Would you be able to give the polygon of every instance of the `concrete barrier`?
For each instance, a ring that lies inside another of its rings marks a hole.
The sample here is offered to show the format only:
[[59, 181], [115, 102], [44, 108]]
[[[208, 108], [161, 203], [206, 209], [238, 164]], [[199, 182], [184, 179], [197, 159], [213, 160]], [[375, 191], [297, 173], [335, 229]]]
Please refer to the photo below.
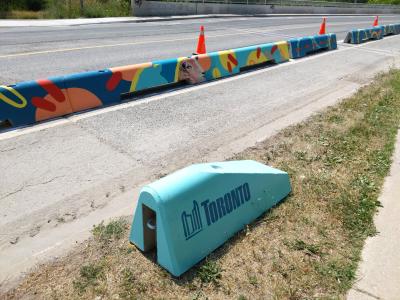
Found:
[[288, 42], [278, 42], [248, 47], [209, 53], [205, 54], [151, 62], [140, 64], [113, 68], [97, 71], [74, 74], [55, 78], [21, 83], [10, 86], [0, 86], [0, 121], [7, 121], [13, 126], [27, 125], [40, 121], [92, 108], [119, 103], [123, 95], [179, 82], [185, 81], [193, 84], [228, 76], [239, 73], [243, 68], [264, 63], [269, 61], [279, 63], [289, 60]]
[[390, 24], [388, 25], [384, 25], [384, 36], [393, 35], [395, 35], [400, 34], [400, 24]]
[[375, 40], [382, 39], [384, 36], [384, 26], [378, 26], [374, 27], [365, 29], [356, 29], [352, 30], [347, 34], [345, 39], [344, 40], [345, 43], [358, 44], [370, 40]]
[[140, 194], [130, 233], [130, 241], [143, 251], [157, 250], [157, 262], [175, 276], [179, 276], [201, 260], [256, 218], [287, 196], [291, 190], [288, 173], [268, 167], [255, 161], [230, 161], [232, 162], [197, 164], [178, 171], [144, 187]]
[[290, 52], [290, 58], [300, 58], [317, 51], [326, 49], [327, 50], [332, 50], [337, 49], [337, 43], [336, 34], [326, 34], [322, 35], [318, 35], [306, 37], [291, 39], [288, 41]]

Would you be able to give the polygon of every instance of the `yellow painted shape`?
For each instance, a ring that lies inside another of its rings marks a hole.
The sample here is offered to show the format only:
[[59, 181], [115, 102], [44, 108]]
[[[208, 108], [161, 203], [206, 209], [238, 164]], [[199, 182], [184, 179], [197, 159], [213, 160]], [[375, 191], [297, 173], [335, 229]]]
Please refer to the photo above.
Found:
[[1, 100], [10, 105], [16, 108], [21, 109], [27, 106], [27, 102], [26, 98], [22, 95], [16, 90], [10, 87], [6, 86], [0, 86], [0, 87], [5, 89], [9, 91], [17, 97], [21, 102], [22, 103], [18, 103], [4, 95], [5, 94], [0, 93], [0, 100]]
[[179, 57], [178, 56], [177, 61], [174, 77], [174, 82], [178, 82], [179, 80], [179, 69], [180, 65], [183, 60], [188, 59], [187, 57]]
[[290, 56], [289, 55], [289, 46], [288, 42], [284, 41], [279, 41], [281, 42], [276, 42], [275, 45], [277, 45], [280, 52], [282, 58], [286, 60], [289, 60]]
[[213, 76], [214, 79], [219, 78], [221, 77], [221, 73], [219, 69], [216, 67], [215, 67], [212, 72]]
[[228, 58], [228, 54], [230, 54], [236, 59], [237, 59], [234, 51], [232, 50], [226, 50], [222, 51], [218, 51], [219, 59], [223, 68], [227, 71], [229, 71], [228, 66], [228, 62], [231, 64], [232, 70], [236, 67], [238, 67], [234, 64]]
[[250, 53], [247, 59], [246, 65], [249, 66], [263, 63], [268, 61], [268, 59], [265, 55], [262, 50], [262, 48], [258, 48], [260, 49], [260, 55], [257, 59], [257, 50], [250, 52]]
[[136, 89], [138, 82], [140, 78], [140, 76], [142, 73], [146, 68], [145, 66], [144, 68], [138, 69], [135, 73], [131, 82], [130, 92], [134, 92]]

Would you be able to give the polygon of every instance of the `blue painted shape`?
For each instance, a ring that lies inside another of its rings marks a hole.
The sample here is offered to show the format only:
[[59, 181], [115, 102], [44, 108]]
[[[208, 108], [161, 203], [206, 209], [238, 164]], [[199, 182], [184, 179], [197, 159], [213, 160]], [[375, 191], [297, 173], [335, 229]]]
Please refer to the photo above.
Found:
[[344, 40], [345, 43], [358, 44], [373, 39], [371, 40], [375, 40], [382, 39], [384, 36], [384, 30], [385, 30], [384, 26], [375, 26], [375, 27], [364, 29], [354, 29], [349, 32]]
[[[30, 124], [36, 122], [36, 108], [31, 101], [33, 97], [38, 97], [43, 98], [48, 94], [46, 90], [39, 85], [37, 81], [29, 81], [7, 86], [0, 86], [0, 121], [4, 121], [8, 120], [12, 126], [20, 126]], [[63, 77], [53, 77], [49, 78], [60, 90], [65, 88]], [[17, 105], [26, 104], [22, 107], [17, 107], [5, 101], [5, 98]]]
[[229, 161], [231, 162], [211, 163], [193, 165], [178, 171], [146, 186], [141, 191], [131, 229], [130, 241], [143, 251], [151, 250], [148, 233], [146, 208], [151, 209], [156, 215], [156, 242], [158, 263], [175, 276], [179, 276], [201, 260], [222, 244], [233, 235], [288, 195], [291, 190], [288, 174], [254, 161]]
[[400, 24], [390, 24], [388, 25], [384, 25], [384, 36], [393, 35], [395, 35], [400, 34]]
[[[66, 88], [79, 88], [88, 91], [97, 96], [97, 98], [101, 101], [103, 105], [108, 105], [121, 102], [121, 98], [120, 96], [122, 92], [123, 88], [121, 84], [116, 88], [112, 91], [107, 90], [106, 86], [112, 75], [111, 70], [105, 68], [105, 70], [80, 73], [73, 74], [64, 76]], [[125, 92], [129, 92], [129, 84], [125, 84]]]
[[295, 59], [303, 57], [307, 55], [316, 51], [324, 49], [331, 50], [337, 49], [337, 43], [336, 34], [325, 34], [323, 35], [319, 35], [297, 38], [288, 40], [289, 45], [290, 57]]

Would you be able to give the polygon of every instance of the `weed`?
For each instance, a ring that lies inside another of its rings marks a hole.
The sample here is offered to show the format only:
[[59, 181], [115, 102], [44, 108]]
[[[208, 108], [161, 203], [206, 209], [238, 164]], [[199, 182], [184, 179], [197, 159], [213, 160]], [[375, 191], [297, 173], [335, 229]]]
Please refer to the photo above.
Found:
[[307, 253], [320, 256], [322, 254], [320, 246], [313, 244], [309, 244], [305, 242], [302, 240], [295, 240], [295, 241], [292, 246], [293, 249], [299, 251], [306, 251]]
[[98, 280], [103, 278], [104, 276], [104, 265], [89, 264], [81, 267], [80, 272], [80, 274], [79, 278], [73, 281], [73, 284], [75, 288], [78, 292], [80, 294], [84, 293], [88, 287], [93, 286], [97, 286], [98, 284]]
[[201, 266], [199, 268], [197, 272], [197, 275], [203, 283], [207, 283], [212, 282], [217, 284], [219, 280], [220, 280], [222, 276], [221, 275], [222, 270], [216, 261], [210, 260], [207, 259], [205, 263]]
[[103, 221], [98, 225], [93, 227], [92, 233], [97, 240], [102, 242], [106, 242], [110, 240], [118, 240], [124, 235], [127, 224], [126, 220], [125, 220], [121, 218], [121, 219], [111, 221], [111, 222], [106, 225], [105, 226]]

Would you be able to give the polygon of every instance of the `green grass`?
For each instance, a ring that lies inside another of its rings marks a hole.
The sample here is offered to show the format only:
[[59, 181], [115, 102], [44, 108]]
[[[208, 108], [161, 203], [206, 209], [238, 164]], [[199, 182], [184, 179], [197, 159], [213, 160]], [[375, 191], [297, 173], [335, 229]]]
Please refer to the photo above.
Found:
[[197, 272], [197, 275], [203, 283], [208, 283], [212, 282], [216, 284], [218, 284], [218, 282], [221, 278], [222, 277], [221, 273], [222, 271], [218, 263], [212, 260], [207, 260], [204, 264], [200, 266]]
[[237, 155], [232, 159], [253, 159], [289, 172], [293, 192], [285, 201], [256, 220], [215, 251], [206, 259], [177, 279], [156, 264], [155, 253], [141, 253], [128, 242], [129, 226], [122, 220], [116, 220], [106, 225], [102, 223], [93, 229], [93, 238], [56, 263], [45, 266], [30, 275], [14, 290], [6, 296], [17, 298], [28, 297], [73, 299], [78, 298], [93, 299], [99, 296], [105, 298], [138, 299], [326, 299], [344, 298], [347, 291], [355, 281], [356, 271], [365, 239], [377, 233], [373, 221], [374, 214], [381, 205], [378, 199], [385, 177], [389, 172], [395, 139], [400, 123], [400, 71], [394, 70], [386, 74], [378, 76], [373, 84], [363, 88], [353, 96], [299, 124], [287, 128], [275, 136]]

